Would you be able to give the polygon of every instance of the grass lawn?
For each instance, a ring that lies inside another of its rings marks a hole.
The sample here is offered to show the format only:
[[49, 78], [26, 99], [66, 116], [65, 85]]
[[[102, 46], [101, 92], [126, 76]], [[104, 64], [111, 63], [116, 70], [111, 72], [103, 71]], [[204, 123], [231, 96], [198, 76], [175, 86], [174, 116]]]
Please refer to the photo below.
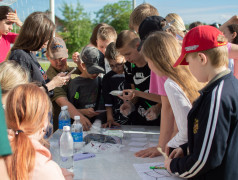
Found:
[[[44, 70], [44, 71], [48, 71], [47, 70], [50, 65], [50, 62], [48, 61], [39, 61], [39, 62], [41, 66]], [[72, 67], [76, 67], [77, 65], [73, 62], [67, 62], [68, 66]]]
[[48, 71], [47, 70], [50, 65], [50, 62], [39, 62], [41, 66], [44, 70], [44, 71]]

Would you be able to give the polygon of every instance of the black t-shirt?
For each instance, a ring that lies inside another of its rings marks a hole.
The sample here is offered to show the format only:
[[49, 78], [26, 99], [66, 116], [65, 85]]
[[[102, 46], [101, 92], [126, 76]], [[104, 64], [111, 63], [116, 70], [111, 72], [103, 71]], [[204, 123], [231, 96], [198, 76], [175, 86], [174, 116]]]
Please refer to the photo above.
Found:
[[[150, 77], [151, 70], [150, 69], [147, 64], [143, 67], [137, 67], [135, 64], [127, 62], [124, 66], [124, 67], [126, 82], [134, 85], [136, 89], [137, 90], [149, 93]], [[143, 98], [138, 98], [138, 100], [136, 104], [135, 104], [137, 111], [142, 118], [146, 121], [145, 117], [144, 116], [145, 111], [157, 103]]]
[[[67, 91], [68, 100], [78, 109], [83, 109], [94, 108], [94, 110], [100, 110], [105, 109], [101, 91], [101, 83], [102, 79], [98, 75], [98, 77], [94, 79], [84, 78], [79, 76], [72, 80], [70, 82], [68, 86], [68, 93]], [[101, 114], [92, 118], [89, 118], [92, 123], [96, 118], [101, 119], [104, 123], [106, 113], [101, 113]]]
[[[125, 70], [125, 78], [127, 83], [134, 84], [134, 85], [136, 89], [137, 90], [149, 93], [150, 77], [151, 70], [150, 69], [147, 64], [143, 67], [138, 67], [134, 64], [130, 63], [127, 63], [126, 62], [124, 72]], [[139, 98], [139, 102], [140, 102], [142, 107], [146, 109], [157, 103], [141, 98]]]
[[99, 86], [99, 85], [101, 82], [100, 76], [94, 79], [84, 78], [79, 76], [72, 80], [70, 82], [68, 86], [68, 98], [71, 103], [78, 109], [93, 108], [95, 107], [98, 94]]
[[119, 90], [128, 89], [130, 88], [130, 84], [126, 83], [125, 80], [125, 74], [117, 74], [113, 71], [111, 71], [108, 73], [103, 77], [102, 86], [103, 99], [104, 99], [105, 106], [111, 106], [113, 110], [113, 116], [115, 121], [121, 124], [126, 124], [129, 120], [128, 118], [123, 116], [120, 112], [120, 107], [123, 103], [123, 100], [117, 97], [118, 96], [113, 96], [110, 94], [109, 93], [114, 90]]

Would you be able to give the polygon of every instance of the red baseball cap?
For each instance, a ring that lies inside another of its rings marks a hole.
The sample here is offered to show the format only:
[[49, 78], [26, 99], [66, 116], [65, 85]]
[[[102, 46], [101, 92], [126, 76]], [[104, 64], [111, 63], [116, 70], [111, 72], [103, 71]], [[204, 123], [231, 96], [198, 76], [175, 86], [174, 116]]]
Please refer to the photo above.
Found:
[[185, 58], [186, 54], [194, 52], [197, 52], [206, 50], [222, 46], [227, 45], [227, 41], [224, 36], [223, 33], [216, 28], [208, 25], [203, 25], [205, 26], [198, 26], [194, 28], [191, 29], [186, 35], [183, 40], [182, 49], [181, 55], [173, 66], [174, 67], [178, 66], [179, 65], [188, 65]]

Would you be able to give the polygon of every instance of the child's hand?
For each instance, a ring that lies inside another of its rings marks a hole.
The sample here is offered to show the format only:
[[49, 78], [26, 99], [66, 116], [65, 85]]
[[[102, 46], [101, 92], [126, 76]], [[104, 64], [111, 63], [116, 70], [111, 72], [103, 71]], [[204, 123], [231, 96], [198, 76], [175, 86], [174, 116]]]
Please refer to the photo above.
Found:
[[[80, 121], [83, 127], [83, 130], [86, 131], [90, 130], [90, 129], [92, 125], [88, 118], [87, 118], [83, 115], [80, 116]], [[80, 110], [78, 111], [81, 112], [83, 114]]]
[[115, 119], [107, 119], [107, 123], [103, 124], [103, 128], [109, 127], [110, 128], [112, 126], [119, 126], [121, 125], [113, 120]]
[[169, 157], [170, 146], [169, 148], [168, 144], [166, 144], [165, 148], [165, 152], [168, 157]]
[[80, 55], [79, 52], [74, 52], [72, 56], [72, 58], [74, 62], [74, 63], [78, 64], [80, 62], [79, 55]]
[[135, 91], [134, 89], [126, 89], [124, 90], [123, 91], [123, 95], [119, 97], [122, 99], [125, 100], [131, 100], [136, 96]]
[[21, 22], [17, 15], [16, 9], [14, 14], [14, 12], [9, 12], [7, 15], [7, 19], [14, 23], [18, 26], [21, 27], [23, 23]]
[[164, 165], [168, 172], [172, 173], [170, 169], [170, 164], [172, 160], [173, 159], [167, 158], [166, 158], [164, 162]]
[[179, 148], [174, 149], [169, 156], [169, 159], [173, 159], [179, 157], [183, 157], [184, 156], [182, 148], [179, 147]]
[[134, 155], [137, 157], [147, 158], [148, 157], [152, 158], [155, 157], [160, 156], [161, 154], [157, 149], [157, 147], [151, 147], [144, 150], [142, 150], [140, 151], [135, 153]]
[[99, 112], [95, 112], [93, 108], [89, 108], [85, 109], [81, 109], [80, 112], [84, 115], [90, 118], [91, 118], [100, 114]]
[[132, 103], [129, 101], [124, 101], [124, 102], [120, 107], [120, 113], [125, 116], [127, 116], [132, 112], [136, 109], [135, 108], [133, 104], [134, 103]]
[[158, 118], [159, 114], [160, 114], [160, 110], [158, 106], [156, 105], [155, 105], [151, 107], [143, 114], [145, 115], [147, 120], [149, 121], [154, 120], [157, 118]]

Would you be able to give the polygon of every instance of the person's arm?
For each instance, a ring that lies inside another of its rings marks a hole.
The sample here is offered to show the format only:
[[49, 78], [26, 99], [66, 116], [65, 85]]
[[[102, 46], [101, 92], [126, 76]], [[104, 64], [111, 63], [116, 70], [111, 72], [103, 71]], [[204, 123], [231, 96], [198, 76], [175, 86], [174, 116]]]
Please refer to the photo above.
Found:
[[3, 158], [1, 156], [0, 158], [0, 169], [1, 179], [8, 180], [9, 180], [9, 177], [7, 171], [5, 162]]
[[234, 59], [234, 75], [237, 79], [238, 77], [238, 45], [236, 44], [228, 43], [228, 56], [230, 59]]
[[[167, 80], [164, 85], [167, 96], [169, 100], [169, 102], [173, 111], [175, 119], [175, 123], [174, 127], [178, 127], [178, 131], [169, 142], [168, 145], [169, 147], [176, 148], [185, 143], [188, 141], [187, 134], [187, 116], [192, 106], [189, 100], [186, 96], [182, 89], [173, 81], [171, 79], [167, 79]], [[176, 132], [176, 130], [173, 131]]]
[[[167, 96], [161, 96], [162, 105], [161, 112], [161, 119], [160, 130], [160, 134], [159, 138], [158, 147], [161, 147], [163, 151], [165, 151], [165, 147], [168, 142], [172, 137], [174, 132], [174, 117], [172, 109], [168, 100]], [[151, 157], [149, 158], [155, 157], [161, 155], [157, 149], [157, 147], [151, 147], [149, 148], [135, 153], [135, 156], [144, 158], [147, 157]]]
[[174, 115], [170, 104], [167, 96], [161, 96], [162, 105], [161, 112], [161, 119], [160, 130], [160, 134], [159, 139], [158, 146], [162, 148], [163, 152], [165, 150], [165, 146], [169, 141], [172, 137], [174, 129]]
[[238, 24], [238, 16], [236, 15], [233, 16], [227, 21], [219, 27], [219, 30], [223, 32], [226, 27], [231, 24]]
[[68, 110], [71, 118], [74, 118], [74, 116], [80, 116], [80, 121], [83, 126], [84, 131], [85, 130], [89, 130], [89, 129], [91, 126], [92, 125], [90, 121], [76, 109], [72, 103], [68, 101], [69, 100], [65, 97], [60, 97], [55, 100], [57, 104], [61, 107], [64, 106], [68, 106]]
[[113, 125], [118, 126], [120, 126], [120, 124], [115, 122], [113, 116], [113, 110], [111, 106], [106, 106], [107, 116], [107, 123], [102, 126], [106, 128], [106, 127], [110, 127], [109, 128]]
[[156, 102], [161, 104], [161, 96], [157, 94], [149, 93], [144, 92], [135, 90], [135, 95], [142, 98], [148, 99], [148, 100]]
[[81, 71], [82, 68], [82, 60], [80, 58], [80, 53], [79, 52], [75, 52], [72, 54], [72, 58], [74, 62], [77, 66], [78, 68], [78, 70], [79, 72], [80, 70], [80, 73], [76, 72], [78, 73], [76, 74], [81, 74], [81, 72], [80, 69]]
[[[161, 103], [161, 96], [157, 94], [148, 93], [141, 91], [140, 91], [133, 89], [125, 89], [127, 90], [123, 90], [123, 97], [125, 97], [130, 96], [134, 98], [135, 97], [139, 97], [150, 100], [151, 101], [152, 101], [156, 102]], [[127, 96], [126, 94], [127, 92]]]
[[107, 106], [106, 108], [107, 114], [107, 120], [108, 122], [113, 121], [114, 121], [113, 114], [113, 110], [111, 106]]
[[94, 108], [87, 108], [83, 109], [78, 109], [78, 111], [89, 118], [95, 117], [96, 116], [100, 114], [100, 113], [95, 111]]

